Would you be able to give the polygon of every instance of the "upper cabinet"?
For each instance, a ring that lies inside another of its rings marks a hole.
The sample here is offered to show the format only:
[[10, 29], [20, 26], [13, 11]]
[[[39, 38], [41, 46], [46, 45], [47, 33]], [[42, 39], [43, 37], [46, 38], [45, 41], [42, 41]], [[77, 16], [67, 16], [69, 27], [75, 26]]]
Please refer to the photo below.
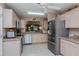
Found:
[[79, 28], [79, 7], [76, 8], [62, 15], [62, 17], [65, 21], [65, 27], [68, 28]]
[[15, 28], [16, 26], [16, 22], [18, 19], [18, 18], [15, 13], [14, 13], [12, 9], [4, 9], [3, 14], [3, 27], [6, 28]]
[[2, 13], [2, 7], [0, 5], [0, 16]]

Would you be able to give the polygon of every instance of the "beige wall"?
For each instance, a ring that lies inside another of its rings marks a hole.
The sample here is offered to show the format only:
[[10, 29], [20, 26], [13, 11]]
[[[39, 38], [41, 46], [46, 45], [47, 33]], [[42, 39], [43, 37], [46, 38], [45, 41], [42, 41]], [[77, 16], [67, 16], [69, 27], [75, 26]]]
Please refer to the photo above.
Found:
[[[47, 20], [44, 18], [40, 17], [36, 17], [36, 21], [40, 21], [42, 28], [43, 31], [46, 32], [48, 25]], [[27, 21], [32, 21], [34, 17], [26, 17], [28, 18], [24, 18], [20, 19], [25, 21], [25, 26], [27, 23]], [[45, 30], [45, 28], [46, 28], [46, 29]]]
[[[34, 17], [26, 17], [28, 18], [24, 18], [24, 19], [27, 25], [27, 21], [32, 21]], [[36, 21], [40, 21], [40, 22], [43, 27], [43, 22], [44, 18], [40, 18], [38, 17], [37, 16]]]

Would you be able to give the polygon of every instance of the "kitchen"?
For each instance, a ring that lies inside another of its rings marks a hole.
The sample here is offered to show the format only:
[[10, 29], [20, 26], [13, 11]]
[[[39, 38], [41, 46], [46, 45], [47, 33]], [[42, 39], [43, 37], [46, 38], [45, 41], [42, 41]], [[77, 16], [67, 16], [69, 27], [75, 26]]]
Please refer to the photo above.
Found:
[[[35, 3], [33, 4], [33, 3], [17, 3], [15, 4], [15, 3], [5, 3], [5, 4], [1, 4], [2, 8], [3, 8], [2, 14], [3, 13], [3, 40], [2, 40], [2, 45], [3, 47], [2, 47], [2, 54], [3, 56], [24, 56], [25, 55], [25, 56], [32, 55], [33, 56], [34, 54], [36, 52], [38, 56], [40, 54], [41, 56], [44, 55], [45, 56], [44, 54], [45, 54], [49, 56], [51, 55], [51, 56], [55, 56], [56, 55], [72, 56], [73, 55], [73, 56], [76, 55], [77, 56], [78, 55], [79, 56], [78, 50], [79, 51], [78, 47], [79, 48], [78, 45], [79, 45], [78, 37], [79, 38], [78, 34], [79, 35], [79, 23], [78, 23], [78, 18], [79, 18], [78, 14], [79, 15], [79, 4], [78, 3], [75, 4], [75, 3], [66, 4], [66, 3], [59, 3], [59, 4], [54, 4], [54, 3], [46, 3], [47, 4]], [[30, 11], [36, 11], [41, 13], [35, 13], [36, 15], [33, 15], [34, 13], [31, 12], [27, 12], [29, 9]], [[44, 52], [37, 53], [38, 51], [41, 51], [42, 48], [45, 47], [46, 51], [43, 50]], [[36, 7], [37, 9], [34, 8], [32, 7], [38, 6], [38, 7]], [[32, 48], [28, 50], [29, 47], [31, 46]], [[27, 7], [22, 7], [26, 5], [28, 5]], [[43, 47], [42, 48], [40, 48], [41, 47], [40, 45], [41, 44]], [[47, 44], [44, 46], [42, 44]], [[35, 47], [35, 45], [37, 45], [37, 47]], [[30, 50], [32, 50], [32, 52], [30, 52]], [[34, 50], [34, 53], [32, 53], [33, 51]], [[46, 7], [49, 7], [46, 9]], [[36, 51], [34, 50], [36, 48]], [[55, 7], [53, 7], [55, 5]], [[61, 7], [60, 9], [59, 7]], [[42, 11], [40, 12], [40, 10]], [[42, 12], [44, 12], [43, 14]], [[32, 46], [33, 44], [34, 46]], [[33, 47], [35, 47], [34, 49]], [[27, 48], [26, 50], [25, 48]], [[45, 15], [44, 15], [45, 12]], [[26, 52], [29, 51], [29, 52]], [[73, 52], [73, 53], [70, 53]], [[44, 53], [44, 54], [41, 54]], [[65, 5], [63, 6], [63, 5]], [[19, 7], [19, 6], [21, 6]], [[41, 9], [39, 10], [39, 9]], [[27, 14], [29, 14], [27, 15]], [[30, 14], [32, 14], [30, 15]], [[70, 47], [72, 47], [70, 48]], [[47, 51], [49, 51], [47, 52]], [[31, 53], [29, 54], [29, 53]], [[29, 7], [28, 7], [29, 6]], [[38, 8], [39, 7], [39, 8]], [[62, 10], [61, 10], [62, 9]], [[18, 10], [19, 10], [19, 11]], [[7, 21], [6, 21], [7, 20]], [[73, 24], [74, 23], [74, 24]], [[39, 45], [39, 46], [38, 45]], [[46, 46], [46, 47], [45, 47]], [[27, 48], [28, 47], [28, 48]], [[37, 48], [38, 48], [38, 49]], [[40, 49], [39, 48], [40, 48]], [[25, 49], [25, 50], [24, 49]], [[33, 50], [32, 50], [33, 49]], [[39, 49], [39, 50], [38, 49]], [[38, 50], [38, 51], [37, 51]], [[25, 54], [26, 54], [26, 55]], [[36, 54], [35, 55], [36, 55]]]

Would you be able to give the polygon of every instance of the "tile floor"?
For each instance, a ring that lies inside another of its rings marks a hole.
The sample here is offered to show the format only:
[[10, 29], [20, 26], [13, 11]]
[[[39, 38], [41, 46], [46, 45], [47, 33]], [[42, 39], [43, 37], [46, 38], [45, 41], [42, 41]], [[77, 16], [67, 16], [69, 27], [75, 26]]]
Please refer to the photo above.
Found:
[[47, 45], [48, 44], [44, 43], [42, 44], [36, 44], [28, 45], [24, 45], [23, 50], [22, 56], [54, 56], [54, 54], [48, 50]]

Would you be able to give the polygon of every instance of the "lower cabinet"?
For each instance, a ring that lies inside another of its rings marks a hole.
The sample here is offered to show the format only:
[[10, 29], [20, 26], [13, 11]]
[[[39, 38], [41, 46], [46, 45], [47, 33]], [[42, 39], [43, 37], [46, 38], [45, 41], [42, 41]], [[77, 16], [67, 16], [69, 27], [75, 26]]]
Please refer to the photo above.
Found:
[[3, 56], [20, 56], [21, 54], [21, 41], [20, 40], [18, 41], [9, 41], [3, 42]]
[[60, 53], [65, 56], [79, 56], [79, 44], [73, 43], [69, 41], [61, 39], [60, 48]]
[[32, 43], [40, 43], [47, 42], [47, 38], [48, 40], [47, 35], [48, 34], [32, 34]]
[[66, 47], [67, 49], [66, 43], [62, 40], [61, 39], [60, 48], [60, 52], [62, 55], [66, 55]]

